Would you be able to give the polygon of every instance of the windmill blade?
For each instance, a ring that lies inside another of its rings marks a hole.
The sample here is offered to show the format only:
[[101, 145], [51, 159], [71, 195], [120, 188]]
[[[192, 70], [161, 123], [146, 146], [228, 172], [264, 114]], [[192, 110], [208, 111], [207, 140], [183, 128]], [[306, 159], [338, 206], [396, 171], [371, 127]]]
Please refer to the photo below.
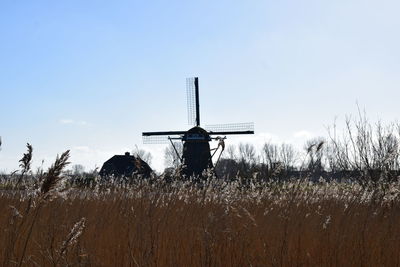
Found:
[[170, 139], [173, 140], [181, 140], [182, 138], [181, 136], [177, 135], [173, 136], [161, 135], [155, 135], [151, 136], [142, 136], [143, 142], [143, 144], [166, 144], [170, 143]]
[[237, 135], [250, 134], [254, 134], [254, 131], [211, 131], [207, 133], [211, 136], [212, 135], [224, 136], [229, 135]]
[[199, 99], [199, 94], [198, 79], [197, 77], [194, 77], [190, 78], [186, 78], [187, 100], [188, 124], [191, 125], [195, 126], [199, 126], [200, 124], [200, 120]]
[[161, 136], [163, 135], [168, 136], [179, 135], [183, 135], [187, 132], [185, 131], [162, 131], [160, 132], [144, 132], [143, 131], [142, 136]]
[[240, 134], [254, 134], [254, 123], [252, 122], [248, 122], [246, 123], [236, 123], [222, 124], [208, 125], [204, 128], [212, 135], [219, 135]]
[[169, 141], [168, 136], [142, 136], [143, 142], [143, 144], [167, 144]]
[[143, 132], [142, 135], [143, 143], [146, 144], [165, 144], [171, 142], [168, 140], [173, 139], [182, 139], [182, 137], [180, 137], [186, 133], [186, 131], [165, 131], [163, 132]]

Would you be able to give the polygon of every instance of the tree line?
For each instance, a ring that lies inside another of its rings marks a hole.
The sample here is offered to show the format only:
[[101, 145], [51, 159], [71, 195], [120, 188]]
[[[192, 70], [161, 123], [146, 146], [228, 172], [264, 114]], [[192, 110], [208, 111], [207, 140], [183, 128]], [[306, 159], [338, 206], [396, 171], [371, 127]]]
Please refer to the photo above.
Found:
[[[314, 179], [324, 178], [329, 179], [349, 179], [364, 183], [386, 181], [390, 182], [398, 179], [400, 162], [400, 151], [399, 147], [400, 137], [400, 123], [383, 124], [382, 122], [372, 123], [366, 118], [364, 113], [355, 118], [347, 117], [345, 121], [345, 128], [339, 131], [335, 123], [327, 129], [327, 136], [313, 138], [307, 141], [301, 149], [286, 143], [279, 144], [268, 142], [261, 147], [256, 147], [250, 143], [241, 143], [237, 145], [228, 145], [215, 167], [216, 176], [232, 179], [236, 177], [249, 177], [263, 179], [287, 179], [293, 177], [310, 177]], [[165, 151], [165, 165], [169, 168], [177, 168], [181, 162], [170, 144]], [[182, 152], [182, 143], [175, 143], [177, 150]]]

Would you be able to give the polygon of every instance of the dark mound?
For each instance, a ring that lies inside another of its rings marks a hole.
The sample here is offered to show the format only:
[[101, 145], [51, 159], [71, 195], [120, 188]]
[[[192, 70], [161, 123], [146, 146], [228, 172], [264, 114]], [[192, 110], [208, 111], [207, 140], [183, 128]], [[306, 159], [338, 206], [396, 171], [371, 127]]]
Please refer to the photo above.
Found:
[[144, 161], [138, 157], [135, 157], [128, 152], [123, 155], [116, 155], [111, 158], [104, 163], [99, 173], [101, 177], [106, 177], [110, 176], [119, 177], [132, 177], [135, 175], [140, 175], [145, 178], [148, 178], [152, 172], [152, 170], [148, 164]]

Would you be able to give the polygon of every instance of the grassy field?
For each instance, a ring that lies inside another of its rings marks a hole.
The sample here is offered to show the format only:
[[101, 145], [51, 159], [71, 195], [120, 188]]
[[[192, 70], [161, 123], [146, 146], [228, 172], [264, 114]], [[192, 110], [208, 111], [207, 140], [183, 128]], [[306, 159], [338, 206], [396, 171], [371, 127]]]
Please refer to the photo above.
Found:
[[201, 185], [181, 182], [167, 184], [160, 180], [150, 182], [146, 181], [128, 186], [111, 186], [86, 189], [69, 188], [68, 190], [51, 188], [47, 191], [40, 189], [28, 191], [1, 191], [0, 196], [0, 223], [2, 231], [0, 238], [0, 265], [5, 266], [398, 266], [400, 261], [400, 227], [399, 184], [392, 184], [373, 190], [355, 184], [333, 183], [312, 183], [296, 181], [282, 183], [264, 183], [250, 182], [245, 186], [238, 182], [227, 183], [219, 181]]
[[388, 181], [365, 183], [325, 181], [311, 182], [305, 179], [269, 182], [261, 179], [241, 177], [228, 181], [210, 176], [206, 181], [197, 182], [153, 176], [147, 179], [135, 179], [126, 184], [115, 181], [101, 181], [95, 175], [87, 176], [91, 184], [74, 183], [72, 177], [64, 176], [63, 171], [68, 164], [69, 151], [62, 154], [47, 171], [34, 174], [30, 171], [32, 148], [28, 144], [28, 151], [20, 161], [21, 172], [0, 179], [0, 266], [7, 266], [400, 266], [400, 182]]

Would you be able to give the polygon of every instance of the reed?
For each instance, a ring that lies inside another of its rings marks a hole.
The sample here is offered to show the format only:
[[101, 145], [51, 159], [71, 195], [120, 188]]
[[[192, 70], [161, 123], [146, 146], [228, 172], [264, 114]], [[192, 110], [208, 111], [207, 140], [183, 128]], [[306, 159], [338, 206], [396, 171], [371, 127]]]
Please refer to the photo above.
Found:
[[[147, 179], [137, 178], [129, 182], [113, 179], [102, 181], [95, 177], [89, 187], [78, 186], [64, 176], [65, 167], [69, 164], [69, 150], [56, 157], [55, 163], [45, 172], [36, 177], [30, 170], [33, 148], [28, 144], [26, 153], [21, 160], [20, 173], [13, 187], [8, 186], [6, 190], [0, 190], [0, 224], [2, 231], [0, 238], [0, 261], [3, 266], [396, 266], [400, 265], [400, 180], [385, 179], [372, 183], [342, 182], [321, 180], [313, 183], [306, 179], [269, 180], [243, 176], [228, 180], [216, 179], [210, 171], [208, 179], [201, 181], [186, 181], [157, 176]], [[320, 151], [322, 145], [317, 144], [310, 151]]]
[[[41, 196], [36, 196], [32, 202], [25, 192], [1, 193], [0, 222], [6, 234], [0, 236], [0, 259], [9, 265], [40, 266], [279, 266], [395, 266], [399, 264], [400, 236], [399, 184], [395, 183], [386, 186], [384, 191], [354, 184], [296, 181], [263, 184], [253, 181], [244, 189], [239, 182], [212, 181], [201, 186], [183, 182], [174, 182], [168, 185], [161, 179], [122, 186], [88, 189], [71, 188], [57, 197], [40, 202]], [[7, 238], [15, 223], [22, 226], [16, 228], [16, 243], [12, 252], [6, 254]], [[25, 207], [33, 202], [35, 207], [27, 214], [10, 207]]]

